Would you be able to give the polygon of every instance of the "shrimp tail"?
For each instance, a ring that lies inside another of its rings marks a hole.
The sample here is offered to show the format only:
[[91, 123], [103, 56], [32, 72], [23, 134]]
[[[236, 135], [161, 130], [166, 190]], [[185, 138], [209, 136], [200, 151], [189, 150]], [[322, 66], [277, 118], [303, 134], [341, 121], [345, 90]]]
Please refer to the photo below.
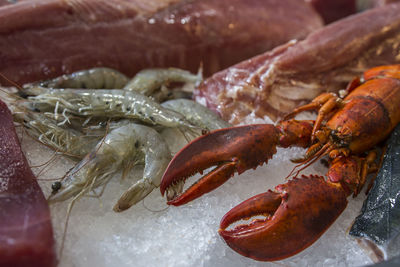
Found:
[[113, 208], [114, 212], [119, 212], [124, 211], [143, 199], [154, 190], [157, 186], [152, 183], [151, 179], [145, 178], [143, 178], [130, 187], [127, 191], [124, 192], [117, 202]]

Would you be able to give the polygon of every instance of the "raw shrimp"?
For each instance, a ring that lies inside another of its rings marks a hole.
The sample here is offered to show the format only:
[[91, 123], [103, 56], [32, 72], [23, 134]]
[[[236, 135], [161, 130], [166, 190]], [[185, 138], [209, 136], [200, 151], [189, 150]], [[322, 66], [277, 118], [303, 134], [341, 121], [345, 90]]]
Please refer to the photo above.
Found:
[[49, 202], [64, 201], [74, 196], [74, 201], [95, 188], [106, 183], [121, 169], [123, 173], [123, 177], [127, 175], [135, 164], [145, 163], [143, 178], [126, 191], [118, 202], [114, 210], [121, 211], [128, 208], [142, 199], [160, 184], [161, 177], [171, 158], [171, 154], [166, 144], [159, 134], [153, 129], [146, 126], [133, 123], [129, 123], [113, 130], [101, 140], [93, 150], [76, 166], [72, 169], [66, 178], [61, 182], [60, 186], [55, 187], [52, 194], [49, 198]]
[[33, 84], [38, 85], [43, 87], [52, 88], [77, 88], [100, 89], [121, 89], [127, 84], [129, 80], [127, 76], [116, 70], [110, 68], [101, 68], [93, 68], [91, 69], [78, 71], [70, 74], [66, 74], [53, 79], [48, 80]]
[[144, 95], [148, 96], [152, 95], [155, 91], [160, 89], [164, 85], [177, 82], [184, 83], [188, 83], [199, 84], [202, 80], [202, 69], [200, 68], [197, 75], [192, 74], [188, 71], [176, 68], [168, 68], [164, 69], [158, 68], [153, 69], [146, 69], [141, 71], [137, 73], [135, 77], [125, 85], [124, 90], [133, 91], [140, 93]]
[[192, 90], [190, 91], [183, 90], [175, 88], [171, 90], [164, 86], [162, 86], [160, 90], [153, 93], [150, 97], [158, 103], [162, 103], [162, 102], [174, 99], [183, 99], [181, 98], [188, 99], [192, 99], [193, 93], [192, 95]]
[[152, 125], [161, 125], [167, 127], [173, 127], [196, 128], [187, 121], [184, 116], [174, 111], [164, 108], [153, 100], [139, 93], [122, 90], [99, 90], [59, 89], [49, 89], [40, 87], [30, 88], [30, 92], [35, 92], [36, 96], [30, 98], [40, 110], [44, 109], [48, 106], [64, 109], [71, 113], [81, 116], [95, 116], [113, 118], [118, 118], [137, 119]]
[[138, 181], [127, 190], [120, 198], [113, 209], [118, 212], [125, 210], [134, 205], [139, 201], [145, 198], [155, 188], [160, 186], [161, 179], [163, 174], [171, 159], [171, 153], [165, 142], [155, 130], [147, 127], [138, 125], [135, 129], [135, 133], [137, 134], [137, 140], [135, 143], [135, 148], [141, 151], [141, 154], [144, 155], [144, 162], [145, 164], [143, 174], [143, 178]]
[[162, 103], [161, 106], [165, 107], [180, 113], [184, 115], [186, 120], [188, 120], [190, 123], [199, 127], [210, 131], [222, 128], [226, 128], [232, 125], [223, 120], [214, 112], [208, 109], [204, 106], [192, 100], [184, 99], [173, 99], [175, 100], [170, 100]]

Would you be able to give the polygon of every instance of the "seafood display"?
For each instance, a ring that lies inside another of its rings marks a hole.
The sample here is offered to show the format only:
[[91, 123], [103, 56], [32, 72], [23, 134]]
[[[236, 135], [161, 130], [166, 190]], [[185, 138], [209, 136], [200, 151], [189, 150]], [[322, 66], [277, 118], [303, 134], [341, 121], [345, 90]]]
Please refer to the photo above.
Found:
[[87, 0], [62, 1], [58, 0], [30, 0], [0, 7], [0, 57], [2, 62], [0, 72], [12, 80], [21, 84], [51, 78], [83, 69], [98, 67], [107, 67], [115, 69], [131, 77], [137, 72], [145, 68], [176, 67], [196, 72], [202, 62], [205, 76], [293, 39], [303, 39], [311, 32], [322, 27], [322, 20], [316, 11], [306, 2], [294, 0], [193, 0], [131, 0], [127, 1]]
[[[161, 183], [161, 193], [167, 195], [168, 204], [178, 206], [193, 200], [223, 184], [236, 173], [240, 174], [249, 169], [254, 168], [268, 161], [276, 152], [277, 146], [285, 148], [293, 146], [308, 148], [303, 157], [291, 160], [298, 163], [288, 177], [294, 175], [293, 179], [284, 184], [278, 185], [275, 190], [257, 195], [243, 202], [227, 213], [221, 221], [219, 233], [233, 250], [243, 255], [257, 260], [268, 261], [283, 259], [294, 255], [308, 247], [317, 240], [345, 209], [349, 195], [357, 196], [366, 182], [367, 174], [377, 171], [377, 153], [375, 148], [379, 143], [387, 138], [400, 121], [400, 110], [398, 106], [400, 99], [400, 65], [387, 65], [373, 68], [365, 71], [362, 77], [353, 79], [339, 97], [333, 93], [322, 93], [310, 103], [297, 108], [276, 125], [268, 124], [257, 124], [221, 129], [202, 136], [192, 142], [180, 151], [169, 164]], [[315, 175], [297, 177], [300, 172], [324, 156], [328, 156], [330, 166], [326, 178]], [[198, 172], [202, 172], [212, 167], [216, 167], [182, 193], [183, 184], [187, 178]], [[303, 111], [318, 111], [316, 121], [291, 119]], [[261, 215], [247, 224], [240, 224], [228, 229], [230, 225], [241, 220], [247, 220]]]
[[400, 205], [400, 165], [399, 161], [400, 145], [400, 126], [397, 126], [388, 141], [388, 147], [384, 156], [382, 166], [375, 180], [374, 185], [370, 191], [361, 211], [361, 213], [356, 219], [350, 231], [350, 235], [371, 240], [378, 245], [386, 245], [398, 237], [400, 230], [400, 219], [399, 215]]
[[46, 267], [56, 266], [55, 242], [54, 241], [50, 214], [48, 205], [34, 175], [31, 170], [25, 157], [21, 150], [20, 145], [13, 123], [12, 116], [5, 103], [0, 100], [0, 142], [1, 146], [0, 151], [0, 218], [0, 266], [30, 266], [37, 267], [41, 266]]
[[[345, 232], [361, 206], [368, 174], [378, 173], [381, 145], [399, 123], [400, 71], [400, 64], [400, 2], [395, 0], [230, 0], [122, 0], [28, 0], [0, 1], [0, 83], [14, 87], [0, 89], [0, 97], [9, 107], [28, 161], [23, 157], [6, 105], [0, 105], [5, 135], [1, 136], [3, 175], [0, 179], [0, 250], [0, 265], [9, 265], [9, 260], [35, 266], [28, 257], [41, 258], [40, 266], [147, 266], [162, 263], [169, 266], [247, 265], [266, 266], [261, 261], [285, 260], [277, 264], [288, 266], [320, 265], [327, 266], [370, 264], [358, 240], [350, 239]], [[48, 207], [29, 167], [31, 166], [50, 205], [55, 237], [53, 241]], [[167, 199], [167, 204], [177, 206], [190, 203], [178, 209], [167, 206], [157, 191], [158, 186]], [[190, 176], [203, 177], [184, 190]], [[225, 211], [252, 195], [257, 195], [236, 206], [219, 221]], [[11, 172], [15, 157], [22, 172]], [[289, 180], [264, 193], [263, 188], [273, 188], [286, 175]], [[397, 240], [388, 255], [398, 255]], [[20, 173], [24, 180], [18, 183], [10, 178]], [[380, 200], [373, 188], [368, 199]], [[330, 248], [332, 242], [340, 244], [340, 251]], [[54, 250], [54, 240], [59, 251], [57, 264]], [[309, 111], [318, 113], [315, 120], [309, 118]], [[271, 120], [280, 121], [275, 124], [257, 124]], [[323, 255], [326, 251], [336, 251], [335, 256]], [[388, 166], [384, 164], [376, 184]], [[238, 179], [229, 179], [237, 173], [244, 174]], [[329, 165], [327, 177], [320, 176]], [[391, 191], [390, 200], [395, 199], [396, 193]], [[359, 196], [351, 202], [346, 199]]]
[[376, 65], [395, 64], [400, 62], [400, 4], [392, 4], [379, 8], [375, 8], [343, 19], [329, 25], [318, 31], [312, 33], [303, 41], [293, 41], [231, 67], [214, 75], [202, 83], [194, 92], [196, 101], [204, 103], [211, 109], [218, 112], [222, 118], [234, 124], [245, 121], [246, 117], [268, 118], [275, 120], [302, 104], [313, 99], [321, 93], [327, 91], [335, 92], [345, 87], [347, 82], [367, 69]]

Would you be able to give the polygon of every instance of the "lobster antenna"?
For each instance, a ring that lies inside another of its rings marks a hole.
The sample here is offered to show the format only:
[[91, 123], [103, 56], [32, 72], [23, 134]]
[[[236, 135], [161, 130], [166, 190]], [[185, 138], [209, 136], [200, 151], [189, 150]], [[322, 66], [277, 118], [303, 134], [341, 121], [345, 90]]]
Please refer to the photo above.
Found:
[[311, 165], [319, 159], [325, 155], [330, 154], [328, 153], [332, 150], [331, 149], [329, 150], [325, 153], [318, 156], [311, 161], [306, 165], [301, 168], [296, 172], [295, 177], [303, 170]]
[[286, 180], [293, 175], [294, 171], [299, 167], [302, 166], [296, 173], [294, 176], [296, 177], [300, 172], [308, 167], [323, 156], [329, 154], [332, 149], [333, 149], [331, 145], [329, 144], [330, 143], [326, 144], [312, 157], [301, 163], [294, 166], [291, 172], [285, 178]]

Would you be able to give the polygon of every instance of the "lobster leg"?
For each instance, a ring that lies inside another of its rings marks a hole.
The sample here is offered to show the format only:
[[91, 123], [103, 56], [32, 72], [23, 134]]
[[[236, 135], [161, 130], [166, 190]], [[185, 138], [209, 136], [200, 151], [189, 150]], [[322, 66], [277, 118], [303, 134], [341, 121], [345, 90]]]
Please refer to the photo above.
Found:
[[[177, 205], [182, 205], [216, 188], [221, 185], [234, 175], [235, 172], [241, 173], [249, 169], [254, 168], [268, 161], [276, 151], [277, 146], [287, 147], [294, 145], [305, 147], [309, 144], [313, 122], [311, 121], [300, 121], [293, 120], [283, 122], [277, 126], [267, 124], [249, 125], [222, 129], [211, 132], [196, 139], [183, 148], [172, 160], [166, 170], [163, 177], [160, 188], [162, 195], [167, 191], [168, 204]], [[204, 176], [181, 195], [182, 184], [189, 177], [212, 167], [217, 167]]]
[[[328, 182], [318, 176], [303, 177], [292, 180], [285, 184], [278, 185], [275, 190], [260, 194], [249, 199], [236, 206], [224, 216], [220, 224], [220, 234], [228, 245], [234, 250], [244, 256], [263, 261], [269, 261], [278, 260], [289, 257], [301, 251], [315, 242], [336, 219], [340, 215], [347, 205], [346, 194], [339, 184]], [[241, 219], [246, 219], [262, 214], [266, 219], [256, 219], [246, 225], [239, 225], [227, 231], [228, 226]]]

